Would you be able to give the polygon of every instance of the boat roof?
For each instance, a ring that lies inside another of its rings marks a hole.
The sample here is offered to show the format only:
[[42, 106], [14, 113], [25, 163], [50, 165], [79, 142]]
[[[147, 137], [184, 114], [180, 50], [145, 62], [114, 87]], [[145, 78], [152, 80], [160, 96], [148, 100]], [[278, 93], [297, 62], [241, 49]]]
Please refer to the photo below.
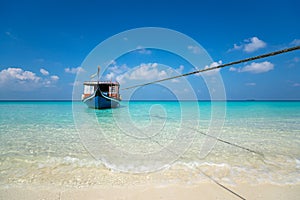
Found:
[[104, 85], [120, 85], [118, 82], [114, 81], [115, 82], [109, 81], [86, 81], [82, 84], [87, 85], [99, 85], [97, 84]]

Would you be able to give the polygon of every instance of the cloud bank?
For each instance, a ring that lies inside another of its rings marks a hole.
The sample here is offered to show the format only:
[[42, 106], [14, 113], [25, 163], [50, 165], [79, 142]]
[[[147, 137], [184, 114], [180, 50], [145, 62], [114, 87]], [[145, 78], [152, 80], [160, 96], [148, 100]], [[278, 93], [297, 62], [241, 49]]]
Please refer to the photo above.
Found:
[[[57, 75], [53, 75], [49, 77], [45, 77], [43, 78], [36, 75], [36, 73], [29, 71], [27, 71], [21, 68], [14, 67], [10, 67], [0, 71], [0, 88], [9, 89], [16, 91], [26, 90], [27, 91], [42, 87], [53, 87], [55, 83], [60, 79]], [[44, 76], [48, 76], [49, 72], [48, 71], [44, 69], [40, 69], [40, 71]]]

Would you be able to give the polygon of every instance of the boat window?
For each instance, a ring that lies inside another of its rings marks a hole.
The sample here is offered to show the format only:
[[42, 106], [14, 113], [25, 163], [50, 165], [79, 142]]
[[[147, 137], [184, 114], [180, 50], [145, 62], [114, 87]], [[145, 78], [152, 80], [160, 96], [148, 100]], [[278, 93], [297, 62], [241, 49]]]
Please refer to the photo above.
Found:
[[94, 93], [94, 86], [88, 85], [84, 85], [84, 94], [90, 94]]
[[116, 92], [116, 87], [115, 86], [111, 86], [110, 89], [110, 93], [115, 94]]

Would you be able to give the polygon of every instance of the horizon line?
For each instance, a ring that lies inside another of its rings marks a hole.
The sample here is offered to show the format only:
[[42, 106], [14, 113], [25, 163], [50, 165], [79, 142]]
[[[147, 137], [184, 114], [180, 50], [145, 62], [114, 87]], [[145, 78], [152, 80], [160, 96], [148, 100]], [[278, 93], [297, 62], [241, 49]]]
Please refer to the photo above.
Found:
[[[202, 99], [195, 100], [189, 99], [183, 100], [179, 100], [173, 99], [175, 100], [169, 99], [164, 100], [154, 99], [146, 99], [142, 100], [140, 99], [137, 99], [133, 100], [121, 100], [125, 102], [132, 101], [137, 101], [141, 102], [146, 101], [157, 101], [155, 102], [162, 101], [205, 101], [218, 102], [243, 101], [248, 101], [246, 102], [255, 101], [300, 101], [300, 99], [232, 99], [220, 100]], [[0, 99], [0, 102], [74, 102], [80, 102], [83, 100], [78, 99], [72, 100], [74, 99]]]

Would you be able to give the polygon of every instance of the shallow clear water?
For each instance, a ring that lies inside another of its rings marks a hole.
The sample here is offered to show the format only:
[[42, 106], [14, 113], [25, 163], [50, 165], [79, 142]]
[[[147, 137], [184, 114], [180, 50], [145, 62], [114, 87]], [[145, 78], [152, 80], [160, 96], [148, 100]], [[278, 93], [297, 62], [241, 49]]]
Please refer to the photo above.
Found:
[[[177, 182], [194, 183], [208, 180], [202, 173], [203, 172], [222, 182], [233, 184], [242, 182], [257, 183], [300, 184], [300, 102], [226, 102], [165, 102], [122, 102], [122, 107], [116, 109], [96, 110], [87, 108], [80, 102], [52, 102], [0, 102], [0, 185], [13, 185], [23, 183], [28, 183], [81, 186], [92, 185], [107, 185], [130, 184], [149, 182], [162, 183]], [[204, 134], [213, 135], [223, 141], [217, 141]], [[218, 125], [223, 125], [220, 130]], [[226, 110], [224, 121], [223, 116]]]

